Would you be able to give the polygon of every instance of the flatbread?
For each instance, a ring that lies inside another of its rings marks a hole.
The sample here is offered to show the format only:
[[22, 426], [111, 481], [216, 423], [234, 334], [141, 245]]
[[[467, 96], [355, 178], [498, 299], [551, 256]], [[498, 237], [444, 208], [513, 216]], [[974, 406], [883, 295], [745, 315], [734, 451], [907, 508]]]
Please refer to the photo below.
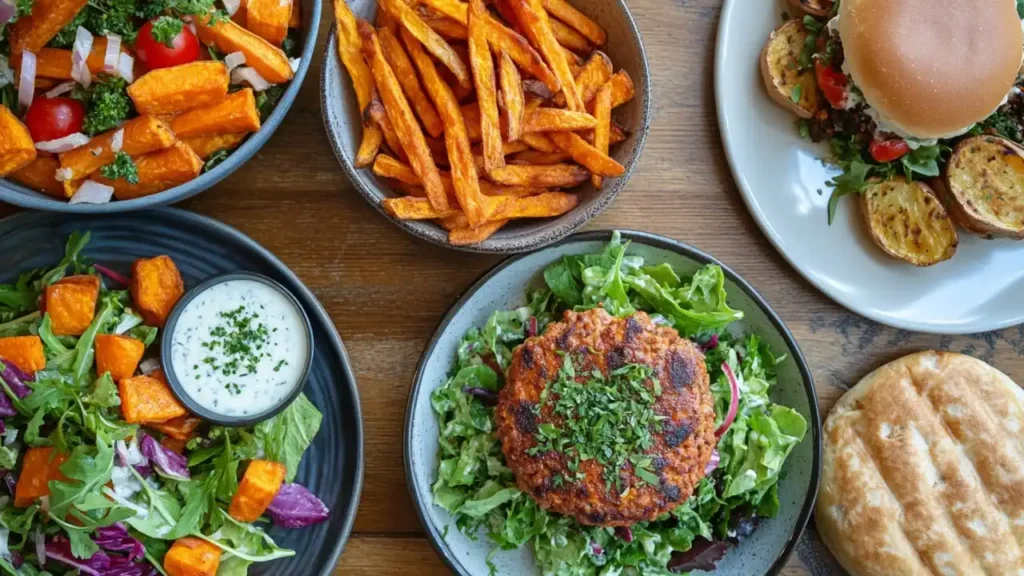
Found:
[[844, 567], [854, 576], [976, 575], [1024, 575], [1024, 391], [1001, 372], [983, 362], [964, 355], [929, 351], [903, 357], [872, 372], [841, 398], [825, 421], [823, 473], [816, 510], [816, 523], [822, 538]]

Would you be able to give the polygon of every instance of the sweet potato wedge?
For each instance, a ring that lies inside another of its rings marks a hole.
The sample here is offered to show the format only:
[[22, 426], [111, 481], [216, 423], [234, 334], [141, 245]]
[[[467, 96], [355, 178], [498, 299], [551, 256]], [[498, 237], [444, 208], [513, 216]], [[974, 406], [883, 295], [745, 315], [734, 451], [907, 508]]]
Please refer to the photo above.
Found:
[[202, 419], [191, 415], [182, 416], [163, 422], [146, 424], [147, 426], [156, 430], [175, 440], [188, 441], [192, 436], [194, 432], [202, 423]]
[[431, 220], [451, 216], [460, 212], [458, 208], [451, 206], [443, 210], [438, 210], [431, 204], [427, 198], [421, 198], [408, 196], [397, 198], [386, 198], [382, 200], [382, 206], [387, 213], [396, 218], [404, 220]]
[[385, 28], [379, 32], [379, 38], [386, 60], [390, 64], [410, 103], [426, 130], [432, 137], [437, 138], [441, 136], [444, 128], [440, 117], [433, 103], [428, 99], [414, 67], [405, 49], [395, 35], [389, 29]]
[[550, 20], [553, 34], [558, 43], [566, 49], [577, 53], [586, 54], [590, 53], [593, 49], [593, 45], [580, 33], [557, 19], [551, 18]]
[[488, 45], [484, 20], [486, 9], [482, 0], [470, 0], [469, 29], [469, 47], [471, 66], [481, 114], [481, 130], [483, 150], [484, 168], [487, 171], [504, 166], [504, 155], [502, 151], [502, 136], [499, 119], [496, 78], [493, 58]]
[[889, 255], [920, 267], [930, 266], [951, 258], [954, 254], [958, 245], [958, 235], [952, 220], [936, 194], [928, 185], [919, 181], [909, 182], [899, 177], [889, 181], [872, 184], [860, 195], [862, 213], [872, 238], [879, 247]]
[[1024, 149], [1008, 140], [994, 136], [984, 135], [962, 140], [956, 147], [945, 169], [944, 191], [949, 209], [957, 223], [972, 232], [988, 237], [1001, 237], [1024, 239]]
[[247, 0], [246, 20], [245, 27], [250, 31], [266, 40], [274, 46], [281, 46], [287, 34], [292, 13], [292, 5], [294, 0]]
[[[379, 154], [372, 168], [374, 173], [379, 176], [396, 180], [403, 184], [414, 187], [415, 192], [409, 195], [420, 197], [425, 197], [418, 177], [410, 167], [397, 159], [386, 154]], [[518, 187], [511, 187], [496, 185], [486, 181], [481, 181], [479, 185], [481, 192], [488, 196], [527, 196], [546, 192], [547, 190]], [[460, 205], [451, 174], [442, 172], [441, 176], [450, 201]]]
[[503, 106], [506, 120], [507, 132], [507, 141], [512, 142], [518, 142], [522, 136], [525, 117], [525, 97], [522, 85], [522, 80], [518, 70], [507, 52], [501, 52], [499, 59], [499, 73]]
[[127, 336], [104, 334], [100, 334], [96, 336], [95, 347], [95, 361], [97, 374], [101, 376], [106, 373], [110, 373], [111, 377], [115, 382], [132, 377], [137, 369], [145, 351], [145, 346], [143, 342]]
[[171, 311], [184, 293], [184, 284], [176, 265], [170, 257], [163, 255], [152, 258], [136, 260], [133, 264], [130, 291], [136, 309], [149, 325], [162, 328]]
[[[43, 48], [35, 53], [36, 59], [37, 91], [42, 87], [37, 80], [43, 78], [68, 81], [72, 79], [72, 50], [49, 48]], [[93, 75], [103, 72], [107, 41], [106, 37], [98, 37], [94, 39], [93, 46], [87, 59], [87, 66]], [[21, 57], [12, 58], [11, 64], [15, 69], [20, 70]]]
[[487, 222], [475, 228], [466, 227], [455, 228], [449, 231], [449, 243], [456, 246], [464, 246], [478, 244], [484, 241], [492, 236], [510, 221], [506, 219]]
[[567, 106], [570, 110], [579, 112], [584, 111], [584, 104], [576, 85], [574, 75], [569, 66], [565, 51], [554, 36], [548, 15], [542, 4], [542, 0], [511, 0], [510, 3], [518, 21], [533, 45], [538, 47], [561, 85], [561, 90], [565, 94]]
[[541, 107], [527, 114], [524, 130], [529, 133], [544, 132], [560, 132], [593, 129], [597, 124], [596, 118], [585, 112], [574, 112], [566, 109]]
[[119, 201], [147, 196], [178, 186], [195, 178], [201, 173], [204, 164], [201, 158], [185, 143], [177, 142], [169, 148], [135, 158], [139, 181], [133, 185], [123, 179], [111, 180], [102, 176], [94, 176], [95, 181], [114, 187], [114, 195]]
[[65, 199], [63, 184], [56, 180], [56, 172], [60, 167], [58, 158], [54, 156], [39, 156], [32, 162], [8, 175], [8, 179], [55, 198]]
[[[508, 196], [496, 200], [496, 210], [492, 221], [522, 218], [538, 218], [558, 216], [566, 213], [577, 207], [579, 199], [576, 195], [562, 192], [546, 192], [539, 194], [519, 197], [515, 196]], [[454, 230], [462, 228], [472, 228], [462, 212], [451, 215], [440, 218], [442, 226], [449, 230]]]
[[255, 69], [264, 79], [273, 84], [281, 84], [290, 80], [294, 75], [287, 57], [283, 50], [232, 21], [220, 19], [215, 22], [209, 16], [196, 19], [197, 37], [206, 44], [211, 44], [223, 53], [242, 52], [246, 57], [246, 65]]
[[380, 148], [384, 136], [381, 129], [368, 113], [368, 108], [374, 96], [374, 80], [373, 75], [362, 54], [362, 41], [359, 35], [356, 19], [346, 2], [332, 2], [335, 16], [339, 57], [348, 72], [355, 91], [362, 116], [363, 131], [361, 143], [355, 159], [355, 167], [362, 168], [370, 165]]
[[254, 93], [250, 87], [232, 93], [216, 103], [203, 107], [197, 107], [177, 115], [170, 122], [171, 128], [179, 138], [188, 138], [218, 134], [256, 132], [262, 127]]
[[202, 160], [206, 160], [215, 153], [222, 150], [232, 150], [239, 146], [244, 139], [248, 136], [248, 133], [231, 133], [229, 134], [217, 134], [187, 138], [183, 138], [182, 142], [190, 148]]
[[506, 26], [488, 14], [483, 19], [487, 27], [487, 39], [495, 53], [507, 52], [514, 62], [525, 72], [545, 85], [551, 93], [556, 93], [561, 89], [561, 85], [557, 77], [545, 62], [541, 54], [537, 52], [527, 39], [517, 32]]
[[17, 55], [24, 51], [37, 52], [42, 48], [68, 24], [73, 20], [78, 13], [87, 4], [87, 0], [35, 0], [32, 6], [31, 14], [20, 18], [9, 28], [7, 35], [12, 55]]
[[113, 137], [119, 130], [124, 129], [122, 151], [133, 157], [139, 156], [167, 148], [175, 142], [176, 138], [168, 125], [154, 116], [146, 115], [131, 119], [119, 129], [112, 130], [95, 137], [86, 145], [61, 154], [60, 158], [61, 168], [69, 173], [65, 181], [65, 191], [69, 198], [73, 192], [71, 182], [87, 178], [105, 165], [114, 161], [116, 155], [111, 148]]
[[543, 7], [551, 15], [565, 23], [586, 37], [589, 41], [597, 46], [603, 46], [607, 41], [607, 34], [599, 25], [574, 7], [565, 0], [543, 0]]
[[549, 138], [573, 157], [574, 161], [590, 170], [595, 175], [609, 177], [619, 177], [625, 173], [625, 167], [594, 146], [588, 143], [576, 133], [570, 132], [554, 132], [549, 134]]
[[402, 0], [379, 0], [380, 7], [401, 23], [402, 27], [407, 30], [432, 54], [446, 67], [453, 73], [460, 84], [467, 86], [472, 85], [472, 79], [469, 71], [465, 63], [446, 41], [423, 21], [412, 8]]
[[64, 481], [68, 480], [59, 469], [67, 459], [66, 455], [55, 451], [55, 447], [49, 447], [30, 447], [25, 453], [15, 490], [14, 506], [21, 508], [26, 508], [36, 502], [39, 498], [50, 495], [49, 481]]
[[286, 467], [280, 463], [261, 460], [253, 460], [249, 464], [235, 494], [232, 499], [228, 511], [232, 517], [241, 522], [254, 522], [260, 518], [278, 492], [286, 476]]
[[489, 179], [498, 184], [509, 186], [521, 186], [531, 188], [571, 188], [583, 183], [590, 177], [591, 173], [583, 167], [567, 164], [534, 166], [528, 165], [509, 165], [488, 174]]
[[520, 165], [545, 165], [560, 164], [568, 162], [572, 160], [572, 156], [565, 152], [556, 152], [552, 153], [542, 152], [532, 149], [513, 155], [509, 161], [509, 164]]
[[32, 138], [24, 124], [5, 106], [0, 106], [0, 177], [5, 177], [11, 173], [26, 166], [36, 159], [37, 153]]
[[383, 104], [375, 93], [374, 98], [366, 110], [366, 115], [372, 118], [373, 122], [379, 129], [382, 134], [383, 140], [391, 151], [393, 153], [404, 161], [409, 158], [406, 153]]
[[761, 54], [760, 63], [763, 78], [769, 94], [779, 104], [799, 117], [807, 119], [813, 117], [820, 107], [818, 91], [813, 69], [801, 70], [798, 64], [799, 57], [809, 33], [799, 18], [785, 23], [771, 33]]
[[621, 70], [613, 75], [611, 79], [612, 95], [612, 103], [611, 105], [613, 109], [625, 104], [632, 100], [635, 96], [635, 86], [630, 76], [625, 71]]
[[302, 29], [302, 13], [301, 0], [292, 0], [291, 5], [291, 10], [288, 25], [290, 29]]
[[167, 68], [155, 69], [145, 74], [128, 87], [127, 91], [140, 114], [171, 114], [212, 105], [224, 99], [228, 94], [229, 76], [226, 65], [218, 61], [198, 61]]
[[172, 392], [161, 370], [157, 370], [148, 376], [143, 375], [122, 379], [119, 383], [119, 392], [121, 400], [121, 410], [126, 422], [136, 424], [143, 424], [163, 422], [186, 415], [187, 411], [178, 401]]
[[93, 321], [99, 296], [100, 282], [99, 278], [89, 275], [66, 277], [47, 287], [44, 293], [44, 311], [50, 317], [52, 333], [59, 336], [77, 336], [85, 332]]
[[216, 546], [201, 539], [192, 537], [179, 538], [164, 556], [163, 567], [168, 576], [215, 576], [218, 572], [222, 550]]
[[[612, 85], [608, 82], [598, 90], [594, 98], [593, 115], [597, 121], [597, 125], [594, 130], [594, 148], [603, 154], [608, 155], [610, 144], [612, 97]], [[597, 189], [601, 188], [604, 179], [596, 173], [592, 177], [592, 182]]]
[[561, 151], [558, 147], [546, 137], [542, 134], [538, 133], [524, 133], [521, 139], [523, 143], [524, 143], [532, 149], [540, 152], [551, 153], [555, 153]]
[[0, 361], [11, 362], [22, 371], [31, 375], [45, 367], [46, 362], [43, 344], [40, 337], [33, 335], [0, 338]]
[[446, 16], [434, 16], [422, 15], [424, 22], [432, 29], [445, 39], [451, 41], [465, 42], [468, 38], [468, 29], [466, 25], [456, 20]]
[[[575, 78], [583, 100], [586, 104], [592, 100], [597, 90], [611, 79], [614, 71], [611, 59], [601, 51], [594, 51]], [[554, 103], [558, 106], [564, 106], [565, 101], [564, 94], [557, 94], [554, 99]]]

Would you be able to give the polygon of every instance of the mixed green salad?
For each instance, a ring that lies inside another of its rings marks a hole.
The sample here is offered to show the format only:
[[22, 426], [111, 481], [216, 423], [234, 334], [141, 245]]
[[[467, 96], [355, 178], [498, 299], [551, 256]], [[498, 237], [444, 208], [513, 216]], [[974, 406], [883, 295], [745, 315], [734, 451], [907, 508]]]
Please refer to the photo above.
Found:
[[[684, 279], [669, 264], [647, 265], [642, 257], [630, 254], [617, 231], [603, 253], [566, 256], [544, 270], [545, 288], [528, 293], [525, 307], [495, 312], [482, 327], [472, 329], [463, 337], [450, 376], [430, 397], [440, 429], [438, 477], [433, 487], [434, 504], [448, 511], [458, 529], [473, 538], [482, 531], [494, 545], [494, 552], [531, 546], [541, 572], [546, 576], [657, 575], [712, 568], [732, 544], [754, 531], [759, 519], [773, 517], [779, 512], [778, 485], [786, 458], [805, 435], [807, 424], [796, 410], [772, 402], [769, 397], [782, 357], [775, 357], [758, 335], [735, 336], [727, 329], [744, 316], [727, 305], [723, 271], [711, 264]], [[702, 346], [710, 379], [718, 425], [725, 422], [734, 408], [735, 418], [720, 438], [708, 472], [690, 499], [656, 521], [636, 524], [629, 529], [583, 526], [572, 519], [545, 511], [527, 494], [519, 490], [495, 434], [493, 401], [504, 379], [514, 348], [558, 319], [566, 309], [587, 310], [600, 306], [620, 317], [644, 310], [657, 323], [673, 327]], [[740, 394], [734, 396], [728, 372], [732, 372]], [[488, 558], [493, 574], [498, 570]]]
[[[126, 400], [110, 372], [98, 373], [97, 339], [117, 335], [151, 348], [159, 333], [133, 309], [133, 295], [115, 284], [135, 282], [82, 257], [90, 234], [73, 234], [67, 242], [65, 256], [53, 269], [27, 271], [13, 283], [0, 286], [0, 479], [0, 574], [16, 576], [79, 574], [98, 576], [201, 575], [240, 576], [252, 565], [295, 555], [277, 545], [265, 531], [266, 522], [244, 522], [234, 518], [235, 500], [244, 489], [256, 461], [282, 468], [281, 478], [266, 497], [273, 498], [264, 512], [278, 527], [299, 528], [327, 520], [328, 510], [320, 500], [294, 480], [301, 458], [317, 433], [323, 416], [304, 395], [275, 417], [249, 428], [226, 428], [198, 421], [188, 425], [186, 438], [175, 435], [173, 421], [136, 424], [125, 421]], [[73, 279], [81, 286], [93, 281], [100, 287], [89, 325], [80, 336], [63, 336], [53, 333], [59, 319], [56, 302], [39, 309], [51, 288]], [[129, 374], [134, 381], [158, 370], [159, 360], [147, 357]], [[16, 351], [40, 339], [42, 362], [32, 363]], [[172, 549], [188, 542], [188, 549], [171, 561]], [[189, 552], [206, 546], [203, 559]]]

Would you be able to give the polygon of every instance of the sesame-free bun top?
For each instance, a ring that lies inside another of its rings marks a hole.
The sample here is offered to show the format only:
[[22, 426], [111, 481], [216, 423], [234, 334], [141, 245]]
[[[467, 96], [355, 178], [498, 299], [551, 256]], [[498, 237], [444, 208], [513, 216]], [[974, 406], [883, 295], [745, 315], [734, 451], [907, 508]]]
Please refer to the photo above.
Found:
[[839, 400], [824, 422], [822, 478], [815, 513], [819, 535], [852, 576], [937, 576], [951, 574], [1017, 576], [1024, 573], [1024, 392], [1010, 378], [984, 362], [961, 354], [927, 351], [900, 358], [870, 373]]
[[1013, 86], [1022, 62], [1022, 28], [1014, 0], [842, 0], [839, 12], [839, 32], [846, 61], [845, 67], [868, 104], [908, 136], [923, 139], [955, 136], [988, 117], [998, 108]]

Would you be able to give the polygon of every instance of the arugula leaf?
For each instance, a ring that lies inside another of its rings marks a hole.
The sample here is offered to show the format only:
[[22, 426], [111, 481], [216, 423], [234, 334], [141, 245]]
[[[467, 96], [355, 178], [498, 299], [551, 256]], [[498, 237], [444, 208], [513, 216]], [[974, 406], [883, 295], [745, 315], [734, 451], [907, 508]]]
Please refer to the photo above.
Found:
[[209, 536], [198, 534], [196, 536], [213, 544], [226, 553], [225, 557], [236, 557], [249, 562], [266, 562], [278, 559], [290, 557], [295, 555], [294, 551], [280, 548], [263, 530], [255, 526], [238, 522], [219, 507], [214, 514], [222, 524], [218, 530]]
[[318, 431], [323, 417], [317, 408], [308, 400], [304, 394], [300, 394], [298, 398], [286, 409], [273, 418], [257, 425], [255, 431], [256, 440], [262, 445], [266, 459], [284, 464], [287, 470], [286, 481], [291, 483], [296, 475], [304, 452], [312, 442]]
[[905, 169], [908, 181], [912, 179], [912, 174], [915, 173], [927, 177], [936, 177], [940, 175], [940, 169], [938, 161], [942, 152], [941, 146], [937, 144], [932, 146], [922, 146], [900, 159]]

